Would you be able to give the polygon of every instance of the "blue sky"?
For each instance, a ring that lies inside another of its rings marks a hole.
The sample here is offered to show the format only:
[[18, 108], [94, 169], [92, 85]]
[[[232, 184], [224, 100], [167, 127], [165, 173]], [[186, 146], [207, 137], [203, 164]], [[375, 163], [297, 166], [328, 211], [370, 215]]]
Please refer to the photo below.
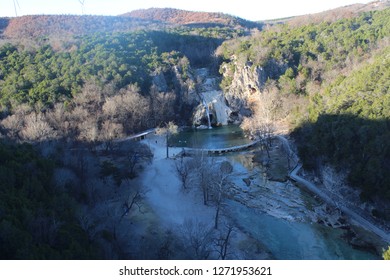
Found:
[[[338, 7], [355, 3], [367, 3], [372, 1], [360, 0], [324, 0], [320, 1], [310, 0], [226, 0], [222, 1], [200, 0], [117, 0], [84, 0], [84, 6], [85, 14], [104, 15], [115, 15], [122, 14], [137, 9], [156, 7], [166, 7], [183, 9], [188, 10], [214, 12], [221, 12], [237, 16], [251, 20], [260, 20], [277, 18], [318, 12]], [[35, 14], [82, 14], [82, 8], [79, 0], [0, 0], [0, 17], [9, 16], [9, 17]]]

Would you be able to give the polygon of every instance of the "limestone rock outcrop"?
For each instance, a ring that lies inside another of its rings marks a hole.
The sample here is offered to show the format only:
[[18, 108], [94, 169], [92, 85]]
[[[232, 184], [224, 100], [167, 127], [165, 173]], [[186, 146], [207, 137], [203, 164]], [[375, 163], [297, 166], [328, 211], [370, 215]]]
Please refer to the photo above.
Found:
[[234, 63], [234, 71], [230, 71], [228, 63], [222, 66], [223, 74], [231, 76], [231, 83], [225, 90], [224, 95], [228, 105], [232, 111], [240, 115], [244, 116], [248, 116], [250, 113], [248, 106], [247, 101], [251, 95], [260, 93], [264, 87], [265, 83], [267, 79], [267, 75], [265, 71], [262, 67], [254, 66], [248, 61], [245, 65], [241, 65], [235, 62]]

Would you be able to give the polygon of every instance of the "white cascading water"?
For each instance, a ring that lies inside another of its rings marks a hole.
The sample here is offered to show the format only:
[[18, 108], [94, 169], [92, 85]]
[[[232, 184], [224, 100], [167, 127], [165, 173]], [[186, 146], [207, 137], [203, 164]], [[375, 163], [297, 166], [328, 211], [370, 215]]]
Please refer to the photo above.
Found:
[[[217, 78], [213, 77], [209, 77], [209, 72], [207, 68], [196, 69], [196, 74], [199, 85], [198, 90], [198, 94], [204, 107], [206, 111], [208, 123], [208, 128], [211, 129], [210, 108], [212, 111], [213, 117], [213, 121], [218, 125], [227, 125], [229, 117], [231, 113], [231, 109], [227, 105], [224, 96], [223, 92], [219, 89], [219, 82]], [[203, 115], [199, 110], [198, 117], [198, 121]]]
[[207, 117], [208, 121], [208, 128], [211, 129], [212, 129], [210, 117], [210, 114], [208, 105], [205, 100], [203, 95], [200, 96], [202, 96], [202, 100], [205, 107]]

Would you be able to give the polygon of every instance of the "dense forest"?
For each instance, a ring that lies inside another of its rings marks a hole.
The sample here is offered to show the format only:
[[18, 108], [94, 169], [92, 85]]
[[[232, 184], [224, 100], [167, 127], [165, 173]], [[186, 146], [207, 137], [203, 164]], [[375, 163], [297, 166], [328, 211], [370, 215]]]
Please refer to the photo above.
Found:
[[52, 178], [54, 172], [55, 162], [40, 155], [28, 144], [16, 145], [0, 142], [0, 179], [1, 183], [0, 194], [0, 237], [1, 259], [85, 259], [99, 257], [95, 247], [88, 239], [88, 235], [81, 227], [77, 217], [76, 201], [66, 190], [58, 188], [53, 182]]
[[[383, 11], [365, 13], [356, 18], [339, 20], [333, 23], [323, 22], [319, 24], [311, 24], [298, 27], [292, 27], [288, 25], [278, 25], [268, 31], [259, 32], [249, 37], [243, 37], [224, 42], [217, 52], [229, 63], [229, 68], [234, 68], [234, 63], [243, 64], [250, 61], [251, 67], [263, 67], [269, 78], [277, 81], [282, 94], [301, 94], [308, 95], [318, 91], [317, 86], [334, 79], [344, 69], [348, 69], [355, 64], [367, 59], [374, 50], [386, 45], [390, 31], [389, 19], [390, 11], [388, 9]], [[225, 84], [229, 86], [230, 73], [224, 73]], [[235, 60], [231, 61], [233, 55]]]
[[[192, 91], [194, 83], [190, 68], [208, 66], [212, 69], [217, 69], [217, 59], [211, 55], [221, 42], [221, 36], [228, 36], [236, 32], [225, 29], [197, 29], [191, 34], [185, 29], [176, 29], [168, 32], [158, 31], [140, 31], [129, 33], [101, 33], [76, 37], [70, 41], [62, 42], [54, 45], [44, 41], [35, 46], [7, 43], [0, 47], [0, 102], [3, 115], [3, 133], [27, 140], [39, 140], [70, 136], [89, 141], [97, 139], [93, 130], [100, 131], [98, 139], [111, 134], [110, 138], [152, 127], [173, 119], [185, 123], [191, 117], [191, 100], [197, 97], [186, 97], [189, 101], [183, 101], [183, 95], [195, 95]], [[32, 122], [44, 128], [37, 134], [23, 133], [23, 127], [31, 127]], [[112, 130], [106, 133], [108, 126]], [[85, 116], [90, 116], [89, 122]]]
[[[77, 95], [85, 81], [93, 79], [103, 84], [113, 83], [118, 90], [130, 84], [137, 84], [143, 93], [147, 94], [151, 85], [150, 75], [155, 72], [166, 72], [170, 66], [179, 64], [179, 60], [186, 55], [193, 65], [198, 66], [211, 65], [210, 56], [221, 40], [210, 36], [192, 35], [187, 35], [185, 31], [178, 30], [174, 32], [143, 32], [104, 34], [104, 33], [88, 36], [83, 36], [55, 47], [47, 43], [32, 49], [25, 46], [8, 43], [2, 46], [0, 50], [1, 66], [1, 105], [10, 108], [11, 103], [15, 104], [27, 103], [31, 105], [39, 103], [45, 106], [52, 105], [61, 100]], [[203, 49], [194, 52], [200, 45]], [[189, 66], [183, 65], [184, 69]]]
[[390, 165], [390, 148], [389, 144], [390, 134], [390, 98], [389, 94], [390, 86], [390, 49], [386, 47], [380, 55], [374, 57], [372, 62], [368, 63], [345, 77], [340, 76], [337, 81], [326, 88], [324, 94], [314, 96], [309, 108], [310, 116], [309, 122], [305, 123], [299, 128], [297, 133], [299, 138], [298, 142], [302, 149], [300, 153], [307, 167], [315, 168], [317, 159], [322, 157], [341, 169], [349, 169], [349, 181], [354, 185], [363, 188], [363, 198], [370, 198], [374, 193], [390, 199], [390, 178], [388, 172]]
[[[101, 17], [34, 16], [0, 20], [0, 161], [0, 259], [57, 259], [136, 258], [137, 252], [123, 251], [132, 239], [131, 233], [119, 234], [123, 217], [141, 203], [142, 196], [133, 180], [152, 157], [150, 150], [139, 143], [119, 144], [114, 140], [173, 121], [180, 125], [189, 125], [193, 108], [200, 104], [195, 69], [206, 68], [213, 77], [218, 77], [222, 91], [244, 98], [232, 86], [242, 70], [263, 73], [258, 94], [263, 106], [253, 106], [249, 99], [239, 102], [245, 110], [238, 111], [245, 123], [256, 124], [247, 120], [262, 116], [255, 110], [265, 110], [276, 131], [280, 123], [287, 123], [305, 168], [319, 175], [324, 165], [331, 165], [338, 171], [347, 174], [348, 183], [361, 191], [361, 200], [389, 201], [390, 196], [390, 80], [390, 10], [349, 13], [337, 20], [310, 19], [266, 25], [248, 22], [221, 14], [183, 13], [179, 17], [177, 9], [166, 11], [172, 18], [158, 10], [150, 10], [145, 14], [135, 13], [119, 17]], [[390, 220], [390, 208], [373, 209], [372, 215]], [[121, 208], [111, 212], [107, 209], [107, 197], [120, 202]], [[151, 241], [133, 247], [147, 253]], [[256, 91], [251, 85], [244, 85], [251, 99]], [[125, 199], [119, 195], [119, 190], [129, 189]]]

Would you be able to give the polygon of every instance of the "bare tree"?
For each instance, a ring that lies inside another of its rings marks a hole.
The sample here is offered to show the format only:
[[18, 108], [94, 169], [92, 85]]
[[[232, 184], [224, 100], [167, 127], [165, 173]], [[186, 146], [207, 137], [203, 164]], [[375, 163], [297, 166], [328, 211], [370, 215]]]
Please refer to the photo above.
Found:
[[87, 208], [83, 208], [80, 212], [77, 218], [80, 226], [84, 231], [87, 234], [89, 243], [91, 243], [94, 241], [97, 234], [99, 230], [98, 231], [97, 220], [92, 217], [91, 210]]
[[151, 104], [152, 114], [157, 124], [162, 123], [174, 118], [174, 107], [176, 99], [176, 95], [172, 92], [160, 92], [154, 87], [152, 87], [150, 92], [151, 100], [150, 98]]
[[172, 134], [177, 134], [178, 132], [178, 126], [172, 121], [170, 122], [168, 122], [165, 126], [157, 128], [156, 131], [157, 134], [161, 135], [165, 135], [166, 139], [166, 158], [169, 158], [169, 139]]
[[224, 200], [228, 197], [232, 185], [230, 177], [233, 170], [233, 166], [229, 162], [225, 161], [220, 164], [216, 164], [208, 158], [204, 157], [202, 153], [195, 156], [190, 162], [191, 176], [192, 181], [202, 189], [204, 206], [211, 202], [215, 206], [216, 212], [215, 211], [214, 226], [217, 230], [221, 210], [222, 210]]
[[191, 171], [190, 181], [199, 186], [202, 191], [203, 195], [203, 201], [204, 205], [207, 205], [209, 201], [210, 191], [210, 179], [213, 175], [212, 172], [212, 165], [209, 160], [209, 158], [205, 157], [203, 152], [201, 151], [195, 155], [189, 162], [189, 166]]
[[43, 209], [39, 209], [35, 215], [31, 217], [28, 225], [32, 234], [33, 241], [31, 242], [38, 243], [47, 243], [54, 247], [56, 239], [57, 234], [62, 224], [54, 215], [48, 215], [44, 213]]
[[165, 234], [165, 235], [160, 243], [157, 247], [158, 248], [157, 255], [158, 259], [163, 260], [167, 260], [171, 258], [174, 253], [174, 248], [173, 250], [174, 244], [174, 238], [173, 234], [171, 230], [167, 230]]
[[[70, 125], [78, 134], [79, 139], [85, 141], [94, 142], [99, 140], [105, 142], [107, 150], [111, 148], [112, 140], [121, 136], [126, 133], [133, 132], [140, 129], [145, 126], [149, 112], [149, 100], [138, 93], [139, 89], [138, 86], [130, 85], [120, 90], [118, 94], [114, 94], [112, 85], [108, 85], [103, 87], [97, 82], [92, 80], [85, 83], [80, 93], [74, 97], [72, 105], [73, 109], [70, 111], [69, 118]], [[57, 112], [52, 119], [57, 123]], [[60, 108], [55, 109], [61, 112]]]
[[70, 132], [69, 113], [66, 109], [63, 103], [59, 103], [55, 104], [53, 109], [48, 111], [46, 114], [47, 120], [51, 127], [52, 126], [54, 130], [55, 129], [59, 137], [64, 137], [69, 136]]
[[75, 170], [77, 175], [80, 180], [80, 183], [82, 187], [85, 187], [87, 181], [89, 169], [90, 169], [87, 153], [83, 147], [81, 147], [77, 152], [75, 164]]
[[106, 216], [103, 218], [106, 220], [105, 231], [108, 238], [104, 238], [106, 242], [104, 247], [107, 260], [108, 259], [116, 259], [123, 258], [124, 252], [123, 248], [127, 247], [123, 244], [128, 241], [124, 239], [124, 232], [119, 229], [121, 229], [120, 225], [122, 220], [121, 216], [122, 210], [120, 207], [109, 207], [106, 212]]
[[103, 112], [104, 118], [109, 119], [115, 122], [123, 125], [125, 133], [132, 132], [136, 130], [140, 129], [146, 125], [149, 113], [149, 100], [138, 93], [139, 90], [136, 86], [130, 85], [127, 88], [121, 89], [118, 95], [107, 97], [104, 103], [103, 108]]
[[95, 178], [91, 179], [91, 178], [86, 181], [84, 190], [85, 196], [86, 202], [87, 200], [88, 205], [92, 206], [94, 205], [103, 199], [108, 195], [109, 195], [110, 189], [106, 187], [102, 181], [98, 178]]
[[208, 259], [211, 253], [211, 246], [212, 238], [213, 234], [212, 229], [203, 223], [190, 220], [186, 220], [181, 227], [181, 231], [182, 237], [184, 244], [184, 246], [187, 250], [187, 252], [192, 258], [200, 260], [204, 259]]
[[99, 136], [99, 130], [97, 120], [93, 118], [89, 117], [88, 118], [81, 122], [77, 124], [79, 132], [79, 139], [83, 141], [90, 142], [95, 142], [98, 140]]
[[114, 149], [113, 148], [113, 140], [123, 136], [123, 128], [122, 124], [116, 123], [109, 120], [107, 120], [102, 123], [101, 128], [98, 135], [98, 139], [104, 142], [106, 150], [106, 151]]
[[259, 139], [263, 147], [266, 151], [269, 159], [270, 155], [269, 150], [271, 143], [272, 137], [275, 130], [274, 124], [276, 120], [276, 112], [280, 105], [280, 98], [277, 96], [275, 87], [271, 85], [268, 85], [261, 94], [251, 97], [249, 104], [253, 113], [252, 117], [248, 118], [245, 118], [241, 126], [245, 131], [248, 131], [251, 136], [256, 139]]
[[70, 113], [69, 118], [69, 122], [71, 133], [80, 140], [89, 142], [93, 142], [98, 140], [98, 134], [99, 130], [98, 125], [98, 120], [96, 116], [96, 112], [91, 112], [95, 106], [91, 104], [84, 106], [82, 101], [79, 100], [80, 104], [75, 104], [74, 109]]
[[47, 122], [44, 115], [41, 113], [36, 113], [34, 112], [29, 115], [25, 117], [24, 123], [25, 123], [24, 127], [21, 132], [21, 135], [23, 139], [33, 141], [42, 141], [55, 138], [56, 137], [56, 133], [55, 132], [50, 126]]
[[179, 160], [175, 161], [175, 164], [176, 170], [180, 180], [181, 180], [183, 189], [187, 190], [191, 177], [191, 169], [190, 164], [189, 162], [185, 160], [184, 156], [181, 156]]
[[153, 154], [148, 146], [142, 143], [138, 142], [131, 142], [130, 145], [126, 144], [125, 146], [119, 148], [118, 151], [122, 153], [122, 154], [126, 154], [127, 160], [127, 167], [129, 168], [129, 172], [128, 177], [132, 178], [136, 177], [136, 167], [143, 163], [150, 163], [153, 157]]
[[20, 131], [23, 129], [24, 123], [24, 117], [19, 114], [15, 114], [9, 116], [2, 121], [1, 120], [1, 125], [5, 130], [6, 135], [11, 138], [14, 139], [18, 139]]
[[104, 98], [103, 100], [104, 94], [102, 86], [100, 86], [98, 82], [93, 80], [88, 80], [90, 81], [86, 81], [80, 93], [74, 96], [73, 101], [76, 106], [80, 106], [88, 111], [89, 115], [96, 116], [97, 112], [100, 112], [103, 104]]
[[216, 210], [214, 221], [214, 225], [215, 229], [218, 229], [218, 225], [220, 213], [225, 199], [228, 195], [232, 184], [229, 178], [233, 170], [232, 166], [229, 162], [225, 161], [215, 168], [210, 182], [212, 195], [212, 200], [215, 204]]
[[228, 255], [228, 250], [230, 239], [231, 236], [234, 228], [232, 225], [226, 225], [225, 228], [225, 232], [220, 231], [219, 234], [219, 235], [215, 240], [215, 247], [220, 259], [223, 260], [225, 260]]
[[123, 206], [124, 211], [122, 215], [121, 216], [121, 221], [124, 217], [124, 216], [128, 215], [131, 210], [132, 210], [134, 206], [137, 206], [140, 213], [143, 213], [142, 209], [142, 205], [141, 203], [143, 199], [143, 196], [141, 192], [137, 190], [134, 194], [130, 194], [126, 200], [124, 201]]

